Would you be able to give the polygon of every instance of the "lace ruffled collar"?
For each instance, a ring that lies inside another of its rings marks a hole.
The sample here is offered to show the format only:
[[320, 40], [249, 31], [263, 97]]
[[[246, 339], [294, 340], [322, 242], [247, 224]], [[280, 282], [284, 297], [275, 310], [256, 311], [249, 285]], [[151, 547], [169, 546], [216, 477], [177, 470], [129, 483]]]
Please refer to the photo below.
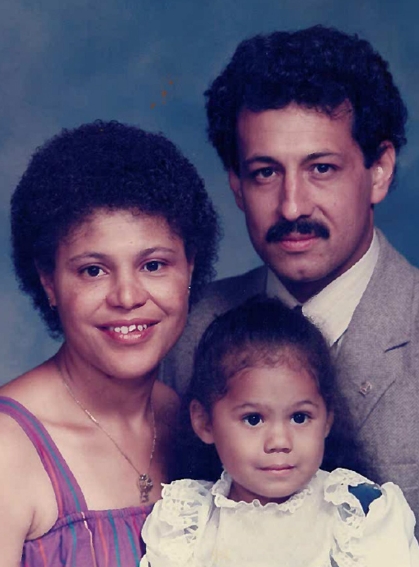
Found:
[[305, 500], [313, 491], [313, 487], [317, 474], [312, 478], [307, 486], [300, 491], [291, 496], [288, 500], [282, 503], [271, 502], [264, 505], [257, 499], [249, 503], [243, 501], [237, 502], [228, 498], [232, 482], [231, 476], [224, 470], [219, 480], [212, 486], [211, 493], [214, 497], [214, 505], [219, 508], [242, 509], [255, 509], [265, 510], [269, 509], [284, 513], [293, 513], [302, 506]]

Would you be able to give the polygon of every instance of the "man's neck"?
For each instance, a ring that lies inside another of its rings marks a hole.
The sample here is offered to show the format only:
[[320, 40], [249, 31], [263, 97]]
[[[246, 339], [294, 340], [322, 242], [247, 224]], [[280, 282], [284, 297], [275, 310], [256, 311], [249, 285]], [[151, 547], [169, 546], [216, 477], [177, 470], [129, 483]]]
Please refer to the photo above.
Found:
[[291, 295], [300, 303], [303, 304], [311, 298], [319, 293], [336, 278], [334, 274], [330, 274], [327, 278], [311, 282], [297, 282], [289, 280], [282, 278], [278, 278]]
[[282, 278], [278, 278], [291, 295], [300, 303], [304, 303], [319, 293], [335, 280], [348, 270], [342, 270], [338, 269], [319, 280], [303, 282], [296, 282]]

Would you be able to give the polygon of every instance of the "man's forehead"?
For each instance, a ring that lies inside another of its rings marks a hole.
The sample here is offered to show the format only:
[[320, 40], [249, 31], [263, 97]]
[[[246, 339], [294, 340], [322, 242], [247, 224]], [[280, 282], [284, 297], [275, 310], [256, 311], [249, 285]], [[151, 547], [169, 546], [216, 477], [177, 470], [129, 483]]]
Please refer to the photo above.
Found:
[[352, 105], [349, 100], [344, 100], [343, 102], [334, 107], [309, 106], [304, 104], [299, 104], [295, 102], [292, 102], [285, 106], [277, 108], [277, 107], [268, 108], [260, 110], [254, 110], [245, 106], [239, 111], [237, 119], [237, 127], [240, 128], [240, 125], [244, 123], [248, 117], [260, 115], [266, 113], [278, 111], [286, 112], [289, 111], [299, 112], [303, 115], [322, 116], [327, 118], [332, 121], [344, 121], [353, 120], [354, 111]]
[[313, 154], [325, 154], [346, 152], [355, 145], [360, 150], [359, 146], [353, 137], [352, 128], [352, 108], [348, 103], [344, 103], [331, 112], [327, 112], [313, 108], [292, 104], [280, 109], [270, 109], [257, 112], [245, 108], [240, 113], [237, 126], [238, 140], [238, 147], [241, 160], [252, 160], [260, 156], [272, 156], [277, 152], [284, 154], [303, 154], [307, 156]]

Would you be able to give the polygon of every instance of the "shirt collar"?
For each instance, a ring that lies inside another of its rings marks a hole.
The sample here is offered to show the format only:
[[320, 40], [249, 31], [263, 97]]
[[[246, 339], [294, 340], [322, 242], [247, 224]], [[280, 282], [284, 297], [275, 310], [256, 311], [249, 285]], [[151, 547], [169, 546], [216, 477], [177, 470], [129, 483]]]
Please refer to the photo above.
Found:
[[[361, 259], [348, 270], [333, 281], [316, 295], [303, 304], [303, 313], [313, 321], [321, 330], [325, 336], [330, 346], [336, 343], [340, 339], [347, 329], [354, 313], [370, 280], [377, 262], [380, 248], [377, 235], [374, 230], [373, 238], [370, 247]], [[285, 304], [292, 308], [299, 304], [272, 271], [268, 269], [266, 293], [270, 296], [275, 296], [282, 300]]]

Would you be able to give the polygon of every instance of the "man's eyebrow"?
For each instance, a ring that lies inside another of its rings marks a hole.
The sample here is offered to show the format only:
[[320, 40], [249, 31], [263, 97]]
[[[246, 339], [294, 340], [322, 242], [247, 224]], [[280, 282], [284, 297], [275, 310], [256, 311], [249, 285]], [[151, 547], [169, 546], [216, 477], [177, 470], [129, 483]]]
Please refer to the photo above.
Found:
[[[268, 165], [280, 165], [279, 161], [270, 156], [262, 155], [257, 155], [249, 158], [243, 161], [242, 163], [244, 167], [248, 167], [255, 163], [262, 163]], [[309, 162], [327, 157], [340, 157], [340, 153], [326, 150], [325, 151], [313, 152], [304, 157], [302, 163], [305, 164]]]
[[261, 155], [263, 156], [254, 156], [243, 161], [242, 163], [244, 167], [248, 167], [254, 163], [258, 162], [262, 162], [266, 164], [275, 165], [279, 164], [279, 162], [270, 156], [265, 156]]
[[303, 163], [308, 163], [308, 162], [327, 157], [340, 157], [340, 155], [338, 152], [326, 151], [322, 151], [320, 152], [314, 152], [310, 154], [309, 154], [304, 158]]

